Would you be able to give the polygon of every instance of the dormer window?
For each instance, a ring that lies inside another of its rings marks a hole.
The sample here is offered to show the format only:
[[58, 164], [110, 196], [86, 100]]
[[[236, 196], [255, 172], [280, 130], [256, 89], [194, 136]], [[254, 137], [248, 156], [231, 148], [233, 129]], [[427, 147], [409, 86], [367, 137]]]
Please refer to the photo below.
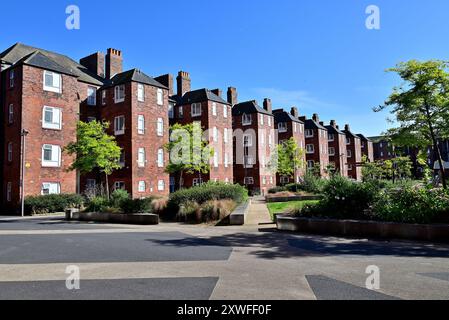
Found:
[[125, 99], [125, 85], [119, 85], [114, 88], [114, 97], [115, 103], [119, 103], [124, 101]]
[[60, 74], [49, 71], [44, 71], [44, 91], [54, 92], [57, 93], [61, 93], [62, 91], [62, 81], [61, 76]]
[[283, 122], [278, 124], [278, 129], [280, 133], [284, 133], [287, 132], [288, 128], [287, 130], [287, 123]]
[[242, 119], [242, 125], [251, 125], [252, 123], [252, 118], [251, 114], [243, 114]]

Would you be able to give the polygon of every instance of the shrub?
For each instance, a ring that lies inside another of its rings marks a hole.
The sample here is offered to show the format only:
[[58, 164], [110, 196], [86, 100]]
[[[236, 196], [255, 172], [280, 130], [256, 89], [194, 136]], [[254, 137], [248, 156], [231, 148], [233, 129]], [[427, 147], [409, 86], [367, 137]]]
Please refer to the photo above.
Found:
[[33, 196], [25, 198], [25, 214], [45, 214], [59, 212], [63, 212], [67, 209], [72, 208], [81, 208], [84, 203], [84, 199], [82, 196], [74, 194], [54, 194], [56, 195]]
[[152, 207], [152, 203], [153, 199], [152, 198], [140, 199], [132, 199], [129, 198], [122, 200], [120, 204], [120, 208], [124, 214], [149, 213], [153, 211]]
[[229, 216], [236, 207], [236, 203], [232, 200], [212, 200], [214, 201], [209, 201], [205, 203], [201, 206], [201, 222], [208, 222], [219, 221]]
[[277, 186], [279, 187], [275, 187], [268, 190], [269, 195], [270, 194], [274, 194], [287, 191], [287, 188], [285, 187]]
[[106, 211], [109, 204], [107, 199], [105, 197], [97, 196], [95, 197], [94, 197], [90, 200], [88, 205], [86, 211], [91, 212], [102, 212]]
[[197, 222], [201, 220], [201, 210], [200, 206], [197, 202], [191, 201], [187, 201], [180, 205], [177, 215], [176, 214], [177, 221], [190, 222], [188, 221], [193, 222], [193, 221]]
[[320, 194], [323, 190], [324, 187], [326, 183], [326, 180], [316, 176], [311, 172], [307, 172], [304, 177], [304, 178], [303, 182], [299, 185], [300, 190], [302, 190], [311, 193]]
[[118, 189], [111, 194], [110, 198], [109, 205], [114, 208], [119, 208], [121, 207], [123, 202], [130, 199], [129, 193], [126, 190]]
[[168, 197], [165, 197], [161, 198], [157, 198], [152, 201], [152, 206], [155, 214], [156, 213], [162, 213], [167, 209], [168, 205]]

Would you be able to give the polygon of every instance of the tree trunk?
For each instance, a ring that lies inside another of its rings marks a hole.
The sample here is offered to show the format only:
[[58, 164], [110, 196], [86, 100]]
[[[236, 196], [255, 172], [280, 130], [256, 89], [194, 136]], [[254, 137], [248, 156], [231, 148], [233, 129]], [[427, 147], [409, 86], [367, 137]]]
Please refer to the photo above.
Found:
[[179, 189], [182, 189], [183, 187], [183, 171], [181, 171], [180, 174], [179, 185]]
[[110, 200], [110, 194], [109, 185], [108, 178], [108, 174], [105, 173], [106, 185], [106, 189], [107, 199]]

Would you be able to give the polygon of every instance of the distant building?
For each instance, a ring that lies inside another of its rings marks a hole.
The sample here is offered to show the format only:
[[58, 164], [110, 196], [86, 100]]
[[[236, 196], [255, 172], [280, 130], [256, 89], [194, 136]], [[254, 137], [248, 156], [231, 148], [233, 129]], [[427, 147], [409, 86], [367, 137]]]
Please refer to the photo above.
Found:
[[361, 141], [360, 137], [355, 134], [351, 132], [350, 125], [346, 124], [344, 132], [346, 136], [347, 159], [348, 169], [348, 176], [353, 179], [360, 181], [362, 178], [362, 156]]
[[347, 157], [346, 140], [346, 134], [342, 131], [340, 129], [335, 120], [332, 120], [329, 126], [325, 126], [328, 130], [329, 156], [329, 163], [332, 168], [346, 178], [348, 175]]

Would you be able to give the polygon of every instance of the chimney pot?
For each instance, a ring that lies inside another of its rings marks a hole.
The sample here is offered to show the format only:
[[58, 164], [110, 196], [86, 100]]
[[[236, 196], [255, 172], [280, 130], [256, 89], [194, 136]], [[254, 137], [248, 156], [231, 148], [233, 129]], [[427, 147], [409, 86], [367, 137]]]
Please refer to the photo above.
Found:
[[345, 128], [346, 131], [350, 131], [350, 126], [351, 125], [347, 124], [346, 123]]
[[122, 55], [121, 51], [112, 48], [108, 48], [107, 50], [106, 61], [106, 79], [110, 79], [115, 75], [123, 72], [123, 62]]
[[191, 91], [191, 81], [189, 72], [181, 71], [178, 73], [177, 80], [177, 95], [180, 97], [184, 96], [184, 94], [190, 91]]
[[315, 115], [314, 113], [312, 118], [315, 122], [319, 122], [319, 118], [318, 114], [315, 113]]

